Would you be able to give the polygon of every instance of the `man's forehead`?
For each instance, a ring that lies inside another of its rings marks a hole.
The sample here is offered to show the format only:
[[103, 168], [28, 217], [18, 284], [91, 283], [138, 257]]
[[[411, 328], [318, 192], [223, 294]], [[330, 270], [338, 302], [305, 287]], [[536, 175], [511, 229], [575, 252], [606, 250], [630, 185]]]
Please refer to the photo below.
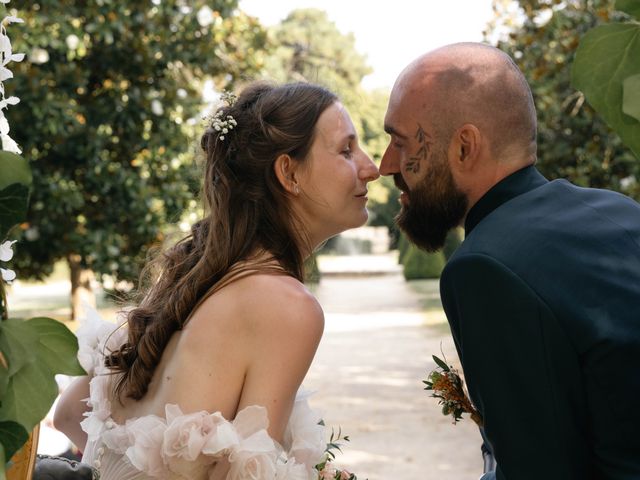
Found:
[[414, 129], [419, 121], [424, 101], [420, 99], [415, 90], [410, 88], [404, 88], [392, 92], [389, 103], [384, 122], [384, 128], [387, 133], [403, 138], [411, 136]]

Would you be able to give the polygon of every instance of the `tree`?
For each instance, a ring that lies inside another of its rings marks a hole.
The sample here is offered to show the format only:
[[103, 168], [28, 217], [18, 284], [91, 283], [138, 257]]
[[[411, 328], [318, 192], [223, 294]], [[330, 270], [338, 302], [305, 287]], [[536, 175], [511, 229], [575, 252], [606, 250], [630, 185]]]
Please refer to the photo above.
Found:
[[41, 279], [51, 272], [54, 262], [65, 258], [71, 270], [73, 305], [77, 307], [81, 285], [87, 286], [93, 272], [120, 280], [134, 280], [151, 246], [162, 241], [166, 225], [178, 220], [186, 205], [193, 204], [199, 177], [193, 161], [195, 147], [189, 132], [197, 128], [202, 102], [201, 90], [205, 78], [214, 77], [218, 88], [231, 87], [237, 79], [261, 69], [265, 32], [255, 20], [235, 11], [237, 0], [161, 0], [120, 2], [55, 0], [22, 1], [15, 3], [27, 26], [15, 39], [16, 48], [28, 53], [28, 60], [16, 72], [23, 80], [14, 84], [12, 93], [23, 99], [23, 105], [10, 114], [15, 137], [32, 165], [34, 189], [27, 220], [22, 226], [22, 239], [16, 265], [19, 275]]
[[[519, 12], [507, 10], [506, 2], [495, 0], [496, 20], [487, 32], [487, 37], [499, 35], [506, 30], [508, 34], [497, 41], [497, 46], [512, 56], [526, 77], [532, 89], [538, 113], [538, 167], [549, 178], [567, 178], [581, 186], [614, 189], [640, 200], [640, 184], [636, 181], [640, 176], [640, 164], [623, 144], [619, 136], [613, 132], [585, 100], [583, 94], [571, 86], [571, 69], [579, 40], [586, 31], [603, 22], [626, 18], [622, 13], [613, 11], [613, 0], [548, 0], [544, 1], [518, 0]], [[523, 22], [509, 22], [514, 18], [523, 18]]]
[[347, 106], [355, 106], [357, 96], [360, 92], [360, 84], [364, 76], [372, 71], [366, 63], [366, 57], [355, 50], [355, 39], [352, 33], [344, 34], [338, 30], [334, 22], [331, 22], [324, 11], [316, 9], [299, 9], [293, 11], [278, 25], [271, 30], [270, 37], [276, 49], [266, 62], [266, 72], [279, 81], [309, 81], [324, 85], [338, 93]]

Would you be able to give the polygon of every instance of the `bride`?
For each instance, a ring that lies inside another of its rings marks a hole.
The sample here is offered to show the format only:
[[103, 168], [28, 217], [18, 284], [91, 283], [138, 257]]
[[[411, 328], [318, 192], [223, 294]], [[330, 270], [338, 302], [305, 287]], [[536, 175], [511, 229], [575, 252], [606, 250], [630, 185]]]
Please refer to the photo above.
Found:
[[319, 473], [313, 467], [322, 459], [325, 441], [319, 419], [298, 392], [322, 336], [324, 321], [321, 306], [303, 284], [303, 261], [325, 240], [347, 229], [366, 223], [367, 183], [380, 176], [376, 167], [359, 145], [350, 116], [334, 94], [321, 87], [304, 83], [274, 86], [258, 82], [247, 87], [235, 102], [217, 110], [200, 143], [206, 155], [203, 192], [206, 216], [192, 227], [191, 235], [176, 244], [145, 270], [156, 272], [138, 307], [127, 313], [126, 323], [119, 328], [92, 317], [78, 332], [80, 346], [79, 357], [89, 376], [77, 379], [62, 395], [53, 421], [84, 452], [83, 461], [95, 467], [103, 480], [160, 478], [181, 479], [316, 479]]

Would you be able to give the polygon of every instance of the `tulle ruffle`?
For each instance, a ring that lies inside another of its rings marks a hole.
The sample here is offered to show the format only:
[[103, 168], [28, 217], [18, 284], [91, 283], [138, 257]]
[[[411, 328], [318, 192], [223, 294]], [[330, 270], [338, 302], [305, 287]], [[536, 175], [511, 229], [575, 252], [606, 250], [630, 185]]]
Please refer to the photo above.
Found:
[[[89, 439], [86, 450], [106, 448], [140, 472], [151, 478], [166, 479], [207, 479], [210, 467], [225, 456], [231, 467], [226, 480], [316, 480], [317, 474], [313, 467], [322, 460], [326, 444], [319, 414], [309, 407], [307, 393], [298, 393], [282, 445], [269, 437], [267, 410], [261, 406], [249, 406], [240, 411], [232, 421], [225, 419], [220, 412], [211, 413], [203, 411], [185, 414], [178, 405], [165, 405], [165, 418], [151, 415], [128, 420], [124, 425], [117, 425], [111, 418], [110, 388], [115, 378], [104, 365], [104, 355], [126, 341], [126, 329], [102, 320], [95, 311], [89, 309], [86, 320], [78, 331], [79, 349], [78, 357], [85, 370], [94, 376], [90, 384], [89, 411], [81, 425]], [[84, 457], [97, 458], [96, 452], [86, 451]]]

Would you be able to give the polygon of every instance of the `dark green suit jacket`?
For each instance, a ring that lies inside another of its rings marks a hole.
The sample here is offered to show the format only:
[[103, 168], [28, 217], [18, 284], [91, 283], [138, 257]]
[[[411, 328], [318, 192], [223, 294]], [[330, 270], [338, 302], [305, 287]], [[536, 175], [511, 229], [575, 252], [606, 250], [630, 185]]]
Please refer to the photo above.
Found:
[[579, 188], [564, 180], [548, 181], [532, 166], [518, 171], [497, 184], [470, 210], [465, 223], [466, 239], [447, 264], [441, 278], [441, 296], [464, 371], [471, 398], [484, 418], [486, 434], [499, 465], [496, 473], [483, 477], [512, 480], [540, 479], [577, 480], [600, 479], [640, 479], [640, 205], [628, 197], [606, 190]]

